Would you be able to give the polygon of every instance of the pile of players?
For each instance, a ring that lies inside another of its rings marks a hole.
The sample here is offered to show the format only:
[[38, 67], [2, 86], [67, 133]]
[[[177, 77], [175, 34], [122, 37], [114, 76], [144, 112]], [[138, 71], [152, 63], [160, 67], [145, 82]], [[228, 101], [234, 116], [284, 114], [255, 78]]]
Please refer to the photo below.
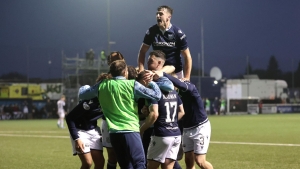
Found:
[[[191, 67], [191, 58], [185, 35], [178, 27], [170, 23], [173, 10], [167, 6], [160, 6], [156, 14], [157, 24], [153, 26], [147, 31], [139, 53], [138, 62], [138, 71], [132, 66], [127, 65], [124, 56], [119, 52], [112, 52], [108, 57], [109, 72], [100, 75], [93, 86], [86, 85], [81, 87], [78, 94], [80, 102], [66, 117], [67, 124], [71, 137], [74, 155], [78, 155], [82, 163], [81, 168], [91, 168], [93, 161], [95, 169], [104, 168], [105, 160], [103, 156], [103, 147], [106, 147], [108, 155], [107, 164], [107, 169], [115, 169], [118, 163], [121, 169], [142, 169], [146, 168], [155, 169], [160, 166], [167, 169], [176, 168], [181, 168], [177, 161], [181, 160], [184, 151], [186, 168], [195, 168], [195, 162], [200, 168], [209, 169], [214, 168], [206, 159], [206, 154], [209, 146], [211, 127], [200, 95], [194, 84], [189, 82]], [[151, 45], [154, 49], [149, 55], [147, 63], [149, 70], [144, 70], [145, 55]], [[98, 118], [102, 118], [102, 133], [97, 124]], [[180, 54], [186, 59], [184, 69]]]

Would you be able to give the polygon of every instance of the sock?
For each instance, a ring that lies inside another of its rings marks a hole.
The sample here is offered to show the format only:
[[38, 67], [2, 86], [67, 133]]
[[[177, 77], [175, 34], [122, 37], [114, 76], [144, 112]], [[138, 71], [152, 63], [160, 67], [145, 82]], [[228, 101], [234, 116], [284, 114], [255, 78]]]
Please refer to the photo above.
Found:
[[175, 161], [173, 168], [174, 169], [182, 169], [178, 162], [179, 161]]
[[107, 169], [116, 169], [118, 167], [116, 166], [118, 165], [114, 164], [107, 162]]

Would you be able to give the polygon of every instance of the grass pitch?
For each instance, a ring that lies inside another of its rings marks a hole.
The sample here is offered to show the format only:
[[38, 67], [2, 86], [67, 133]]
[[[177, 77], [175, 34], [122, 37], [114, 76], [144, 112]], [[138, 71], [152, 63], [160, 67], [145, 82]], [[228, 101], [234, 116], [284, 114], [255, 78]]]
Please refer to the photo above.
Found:
[[[211, 162], [215, 169], [275, 169], [279, 168], [288, 169], [300, 169], [300, 163], [299, 157], [300, 149], [300, 114], [275, 114], [273, 115], [251, 115], [211, 116], [209, 117], [212, 127], [212, 133], [211, 142], [207, 156], [207, 160]], [[72, 151], [68, 131], [67, 129], [58, 129], [56, 125], [56, 120], [12, 120], [8, 121], [0, 121], [0, 169], [30, 169], [34, 168], [38, 169], [42, 168], [47, 169], [72, 169], [80, 167], [80, 159], [76, 156], [72, 156]], [[185, 168], [183, 159], [179, 163]], [[106, 158], [106, 151], [103, 152]]]

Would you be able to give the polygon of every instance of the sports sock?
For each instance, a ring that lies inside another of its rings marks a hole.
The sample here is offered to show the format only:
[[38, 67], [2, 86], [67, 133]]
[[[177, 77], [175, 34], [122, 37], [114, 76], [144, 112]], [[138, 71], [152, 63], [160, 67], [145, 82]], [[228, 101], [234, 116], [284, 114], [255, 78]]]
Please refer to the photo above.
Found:
[[117, 165], [115, 164], [114, 164], [107, 162], [107, 169], [116, 169]]
[[175, 161], [173, 168], [174, 169], [182, 169], [178, 162], [179, 161]]

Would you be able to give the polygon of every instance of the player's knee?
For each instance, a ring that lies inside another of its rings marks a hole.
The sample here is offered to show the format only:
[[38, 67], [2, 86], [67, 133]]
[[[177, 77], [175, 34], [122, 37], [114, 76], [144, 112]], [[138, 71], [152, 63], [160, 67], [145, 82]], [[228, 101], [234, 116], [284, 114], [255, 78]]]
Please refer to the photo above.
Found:
[[197, 165], [202, 169], [209, 169], [207, 163], [206, 165], [206, 160], [199, 160], [201, 161], [196, 161]]
[[90, 169], [92, 166], [92, 161], [86, 161], [82, 163], [82, 167], [80, 168], [85, 169]]

